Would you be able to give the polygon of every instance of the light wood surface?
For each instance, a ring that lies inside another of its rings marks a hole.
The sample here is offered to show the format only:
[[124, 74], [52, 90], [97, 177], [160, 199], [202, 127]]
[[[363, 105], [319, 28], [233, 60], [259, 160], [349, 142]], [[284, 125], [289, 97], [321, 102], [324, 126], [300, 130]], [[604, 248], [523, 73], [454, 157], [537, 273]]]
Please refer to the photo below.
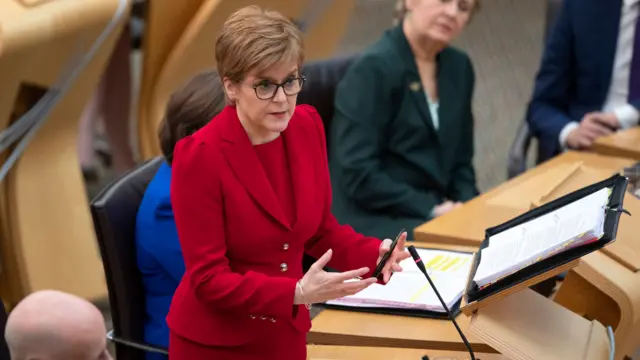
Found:
[[[531, 209], [525, 205], [537, 201], [544, 203], [577, 189], [610, 176], [635, 162], [634, 160], [604, 156], [592, 153], [567, 152], [483, 194], [448, 214], [420, 226], [414, 230], [416, 240], [451, 244], [477, 246], [483, 239], [485, 229], [508, 220]], [[577, 313], [615, 328], [617, 356], [631, 354], [640, 343], [637, 335], [640, 331], [640, 274], [637, 270], [640, 250], [637, 234], [640, 228], [635, 217], [622, 216], [616, 241], [602, 250], [583, 257], [580, 265], [571, 271], [554, 300]], [[640, 211], [639, 200], [628, 193], [624, 201], [625, 208]], [[574, 168], [579, 163], [579, 170]]]
[[[78, 77], [70, 90], [58, 104], [0, 187], [1, 209], [0, 255], [2, 259], [2, 272], [0, 276], [0, 296], [11, 306], [28, 293], [43, 289], [56, 289], [75, 294], [91, 300], [105, 298], [106, 286], [76, 149], [79, 117], [84, 106], [97, 84], [124, 23], [126, 16], [119, 21], [115, 32], [108, 36], [96, 55]], [[24, 90], [34, 86], [46, 89], [56, 81], [63, 71], [68, 71], [70, 62], [78, 60], [78, 55], [85, 53], [108, 24], [119, 6], [119, 0], [57, 0], [38, 3], [31, 1], [28, 6], [13, 0], [0, 0], [0, 24], [2, 28], [0, 66], [0, 130], [7, 127], [14, 111], [14, 101]]]
[[504, 355], [514, 360], [607, 360], [610, 350], [610, 344], [606, 330], [599, 322], [587, 320], [529, 289], [525, 289], [500, 301], [482, 308], [473, 316], [470, 327], [471, 332], [496, 348]]
[[[312, 345], [308, 345], [308, 360], [420, 360], [424, 355], [428, 355], [430, 360], [466, 360], [470, 359], [468, 352], [458, 352], [431, 350], [373, 347], [341, 346]], [[507, 358], [499, 354], [474, 353], [477, 359], [486, 360], [507, 360]]]
[[609, 136], [598, 139], [594, 144], [591, 150], [592, 151], [600, 154], [634, 159], [636, 160], [640, 160], [640, 128], [636, 127], [630, 129], [617, 132]]
[[[438, 320], [404, 316], [397, 316], [337, 310], [324, 310], [314, 318], [311, 331], [308, 335], [308, 342], [313, 344], [326, 345], [332, 345], [382, 347], [394, 347], [412, 349], [427, 349], [461, 351], [465, 350], [464, 345], [452, 323], [447, 320]], [[466, 315], [460, 315], [456, 320], [470, 343], [474, 351], [496, 353], [493, 349], [475, 337], [467, 331], [470, 320]]]

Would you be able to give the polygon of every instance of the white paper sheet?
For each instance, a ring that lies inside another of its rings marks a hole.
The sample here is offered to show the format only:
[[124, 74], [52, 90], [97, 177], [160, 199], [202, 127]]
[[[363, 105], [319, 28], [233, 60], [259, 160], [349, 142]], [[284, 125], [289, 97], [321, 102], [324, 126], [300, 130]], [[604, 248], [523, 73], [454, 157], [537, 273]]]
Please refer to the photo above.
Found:
[[[386, 308], [419, 309], [440, 312], [445, 311], [427, 280], [414, 263], [413, 259], [409, 258], [402, 262], [403, 271], [394, 274], [387, 285], [375, 284], [357, 294], [326, 302], [326, 304], [359, 307], [375, 307]], [[461, 297], [465, 288], [473, 254], [438, 250], [424, 249], [417, 249], [437, 289], [448, 307], [452, 307]]]
[[587, 196], [564, 207], [523, 224], [514, 227], [490, 237], [488, 247], [482, 250], [480, 263], [476, 272], [474, 279], [478, 286], [483, 286], [536, 262], [548, 257], [568, 247], [575, 247], [602, 236], [605, 217], [605, 206], [608, 202], [610, 190], [606, 188]]

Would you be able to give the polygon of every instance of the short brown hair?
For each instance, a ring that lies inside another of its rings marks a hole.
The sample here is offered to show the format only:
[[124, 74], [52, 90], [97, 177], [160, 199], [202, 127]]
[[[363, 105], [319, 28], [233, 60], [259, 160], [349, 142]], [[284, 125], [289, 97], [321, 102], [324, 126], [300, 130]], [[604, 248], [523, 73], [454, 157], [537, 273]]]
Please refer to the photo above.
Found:
[[213, 71], [207, 71], [199, 74], [190, 79], [183, 87], [173, 93], [168, 102], [165, 115], [160, 126], [158, 134], [163, 155], [168, 164], [172, 164], [173, 153], [176, 143], [183, 138], [192, 134], [205, 125], [223, 109], [225, 104], [224, 90], [217, 72]]
[[226, 77], [235, 82], [241, 81], [247, 73], [255, 69], [261, 71], [266, 69], [280, 62], [292, 60], [297, 62], [300, 67], [304, 61], [304, 53], [302, 35], [299, 29], [285, 16], [275, 11], [264, 10], [257, 6], [249, 6], [241, 9], [232, 14], [225, 22], [217, 38], [215, 52], [218, 72], [222, 78]]

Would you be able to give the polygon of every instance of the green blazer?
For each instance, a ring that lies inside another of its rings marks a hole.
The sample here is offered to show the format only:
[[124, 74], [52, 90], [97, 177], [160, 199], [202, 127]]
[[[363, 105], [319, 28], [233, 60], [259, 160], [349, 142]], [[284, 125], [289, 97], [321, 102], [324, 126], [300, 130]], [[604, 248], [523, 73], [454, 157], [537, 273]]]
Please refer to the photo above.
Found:
[[334, 117], [331, 125], [330, 142], [330, 162], [333, 191], [333, 211], [339, 222], [350, 225], [363, 234], [380, 238], [394, 238], [403, 227], [411, 234], [413, 229], [431, 218], [433, 208], [447, 199], [455, 201], [466, 201], [477, 195], [476, 180], [472, 160], [474, 154], [472, 100], [474, 85], [474, 72], [470, 59], [461, 51], [447, 47], [437, 57], [437, 83], [439, 94], [439, 128], [434, 127], [413, 54], [400, 25], [389, 30], [354, 62], [337, 88]]

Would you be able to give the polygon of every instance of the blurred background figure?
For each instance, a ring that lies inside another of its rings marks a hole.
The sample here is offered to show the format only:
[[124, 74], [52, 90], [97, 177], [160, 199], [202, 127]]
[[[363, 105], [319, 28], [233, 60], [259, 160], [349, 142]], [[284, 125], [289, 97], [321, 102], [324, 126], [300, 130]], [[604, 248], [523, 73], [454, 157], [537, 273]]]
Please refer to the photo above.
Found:
[[106, 348], [106, 333], [104, 319], [100, 311], [90, 302], [72, 295], [56, 291], [47, 290], [33, 293], [22, 300], [9, 315], [5, 332], [6, 340], [13, 360], [112, 360]]
[[445, 214], [478, 194], [472, 161], [474, 152], [474, 132], [472, 104], [475, 76], [471, 61], [465, 53], [449, 46], [465, 27], [478, 7], [478, 0], [404, 0], [399, 3], [401, 23], [385, 33], [379, 41], [363, 53], [351, 67], [338, 87], [336, 94], [335, 113], [330, 141], [331, 147], [331, 173], [333, 181], [334, 201], [333, 211], [340, 222], [350, 224], [359, 232], [380, 238], [393, 237], [398, 228], [412, 229], [430, 219]]
[[566, 149], [589, 149], [598, 138], [609, 135], [616, 131], [637, 126], [640, 119], [640, 36], [638, 22], [640, 3], [636, 0], [609, 1], [587, 0], [564, 0], [557, 22], [550, 36], [535, 83], [534, 93], [528, 109], [527, 119], [535, 136], [539, 139], [542, 160], [546, 160]]

